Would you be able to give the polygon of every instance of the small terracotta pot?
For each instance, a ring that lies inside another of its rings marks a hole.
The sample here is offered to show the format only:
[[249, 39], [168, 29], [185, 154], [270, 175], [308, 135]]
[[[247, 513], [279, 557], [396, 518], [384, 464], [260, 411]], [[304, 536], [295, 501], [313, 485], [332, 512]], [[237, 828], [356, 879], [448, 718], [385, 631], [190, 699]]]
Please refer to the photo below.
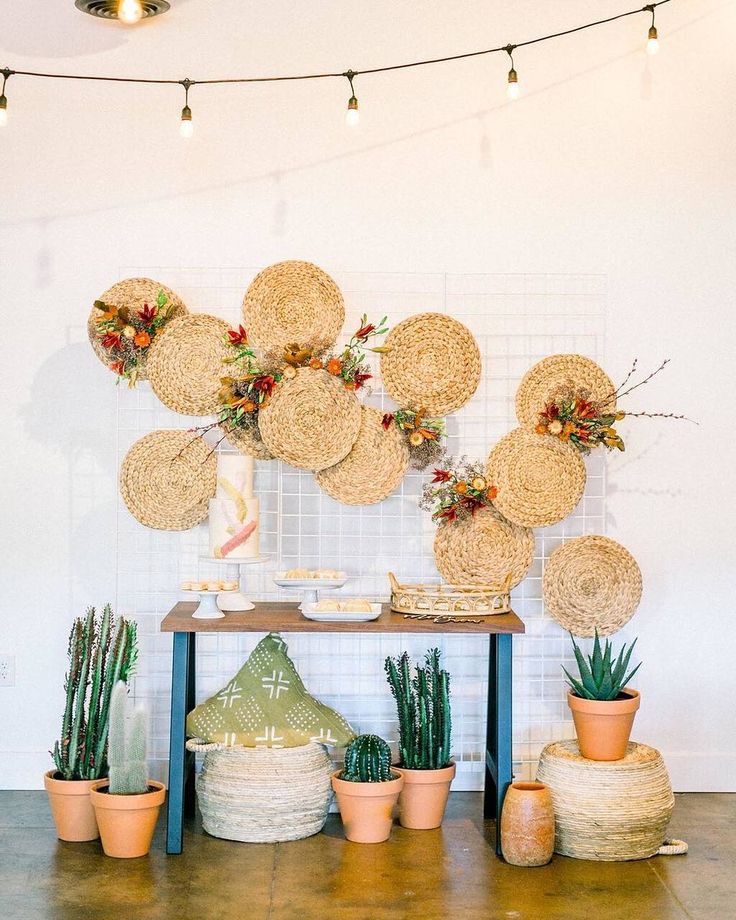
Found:
[[555, 839], [555, 823], [551, 791], [546, 784], [535, 782], [517, 782], [510, 785], [505, 796], [502, 811], [500, 828], [502, 853], [506, 862], [516, 866], [533, 867], [546, 865], [552, 859]]
[[404, 783], [403, 776], [398, 775], [395, 779], [383, 782], [367, 783], [351, 782], [339, 779], [340, 769], [332, 773], [332, 786], [338, 801], [346, 838], [351, 841], [361, 843], [381, 843], [389, 838], [393, 821], [393, 811]]
[[44, 774], [44, 785], [47, 792], [53, 819], [59, 839], [72, 842], [78, 842], [95, 840], [100, 836], [94, 810], [90, 800], [90, 789], [100, 780], [64, 780], [57, 777], [57, 770], [51, 770]]
[[443, 819], [451, 784], [456, 772], [456, 765], [452, 763], [445, 768], [430, 770], [406, 769], [398, 766], [394, 769], [404, 777], [404, 785], [400, 793], [398, 803], [400, 824], [404, 827], [414, 829], [434, 829], [440, 826]]
[[621, 759], [625, 756], [636, 712], [640, 704], [640, 693], [632, 688], [623, 688], [624, 699], [602, 701], [583, 699], [568, 691], [568, 703], [572, 713], [581, 755], [588, 759], [600, 761], [613, 761]]
[[90, 793], [90, 799], [95, 810], [105, 855], [118, 858], [132, 858], [144, 856], [149, 852], [160, 808], [164, 801], [166, 790], [164, 785], [150, 779], [147, 785], [154, 790], [142, 794], [126, 795], [114, 795], [104, 791], [108, 785], [108, 779], [95, 784]]

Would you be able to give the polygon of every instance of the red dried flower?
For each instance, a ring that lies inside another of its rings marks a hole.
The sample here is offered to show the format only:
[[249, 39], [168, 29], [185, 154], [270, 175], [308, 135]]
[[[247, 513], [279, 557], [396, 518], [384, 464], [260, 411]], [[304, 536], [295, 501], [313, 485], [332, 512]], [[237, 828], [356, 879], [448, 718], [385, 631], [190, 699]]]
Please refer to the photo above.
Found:
[[244, 345], [248, 344], [247, 333], [242, 324], [240, 324], [238, 330], [228, 330], [227, 334], [229, 339], [229, 343], [234, 346], [237, 345]]
[[366, 324], [359, 329], [355, 334], [354, 338], [364, 341], [376, 330], [375, 324]]
[[254, 389], [255, 389], [267, 396], [271, 394], [275, 388], [276, 382], [273, 376], [269, 375], [262, 375], [255, 378], [252, 385]]
[[394, 415], [391, 413], [387, 413], [383, 415], [382, 421], [382, 425], [385, 430], [388, 430], [394, 420]]
[[366, 381], [372, 378], [372, 375], [368, 373], [364, 373], [356, 372], [353, 379], [355, 384], [356, 389], [362, 387]]
[[450, 481], [452, 477], [451, 473], [445, 470], [439, 469], [435, 469], [433, 472], [433, 476], [432, 483], [442, 483]]
[[123, 376], [125, 371], [125, 366], [123, 361], [117, 361], [110, 365], [112, 371], [119, 375], [119, 376]]
[[115, 331], [110, 331], [103, 336], [101, 342], [104, 347], [109, 350], [116, 348], [120, 348], [121, 342], [121, 338], [119, 333]]
[[152, 323], [157, 313], [157, 306], [150, 307], [148, 303], [145, 303], [142, 309], [138, 311], [138, 316], [144, 324], [149, 325]]

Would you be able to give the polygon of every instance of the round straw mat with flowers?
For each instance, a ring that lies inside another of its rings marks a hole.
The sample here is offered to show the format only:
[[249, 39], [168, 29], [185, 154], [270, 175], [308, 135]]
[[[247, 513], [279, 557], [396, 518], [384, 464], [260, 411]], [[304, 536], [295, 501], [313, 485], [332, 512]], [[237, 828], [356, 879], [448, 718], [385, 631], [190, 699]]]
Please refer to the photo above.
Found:
[[626, 548], [608, 537], [597, 535], [589, 535], [572, 539], [555, 550], [546, 563], [543, 581], [543, 595], [547, 611], [563, 627], [575, 636], [593, 636], [596, 629], [603, 636], [611, 635], [623, 627], [634, 614], [640, 601], [642, 590], [641, 571], [636, 561]]
[[501, 584], [510, 573], [512, 588], [520, 583], [527, 573], [532, 564], [534, 556], [534, 537], [532, 531], [509, 521], [493, 508], [480, 509], [474, 516], [468, 516], [453, 523], [445, 522], [439, 525], [434, 542], [434, 554], [437, 567], [446, 582], [458, 584]]
[[385, 343], [391, 350], [381, 355], [381, 372], [385, 389], [401, 408], [424, 409], [427, 415], [441, 416], [457, 410], [470, 400], [476, 391], [480, 380], [481, 368], [480, 352], [474, 336], [464, 325], [451, 317], [435, 313], [422, 313], [407, 318], [394, 327], [387, 336]]
[[331, 376], [327, 371], [300, 367], [293, 377], [284, 379], [277, 387], [270, 399], [259, 412], [259, 429], [266, 448], [276, 457], [298, 468], [319, 471], [335, 465], [349, 454], [358, 436], [362, 416], [361, 407], [353, 392], [346, 389], [341, 379]]
[[579, 452], [571, 445], [549, 435], [540, 435], [532, 430], [517, 428], [504, 437], [490, 452], [487, 465], [487, 479], [498, 489], [494, 503], [501, 513], [512, 522], [527, 527], [540, 527], [557, 523], [569, 515], [576, 507], [583, 493], [586, 480], [586, 468]]
[[518, 388], [516, 398], [516, 413], [519, 423], [524, 426], [533, 427], [538, 423], [538, 417], [550, 400], [559, 395], [568, 392], [577, 393], [582, 390], [593, 401], [601, 403], [602, 407], [613, 410], [616, 404], [614, 384], [605, 372], [592, 360], [584, 356], [573, 354], [558, 354], [544, 358], [527, 371]]
[[386, 431], [382, 424], [383, 413], [377, 409], [363, 406], [360, 428], [357, 439], [346, 458], [335, 465], [316, 473], [317, 482], [328, 495], [344, 504], [353, 505], [366, 505], [380, 502], [391, 494], [403, 478], [409, 463], [409, 452], [406, 438], [396, 425], [390, 425]]
[[281, 354], [290, 343], [320, 348], [333, 344], [341, 331], [345, 318], [345, 309], [342, 295], [334, 280], [315, 264], [302, 261], [285, 261], [271, 266], [260, 272], [248, 288], [243, 301], [243, 313], [249, 341], [264, 352]]
[[131, 447], [122, 463], [119, 480], [121, 493], [128, 509], [139, 522], [153, 529], [174, 531], [190, 529], [208, 517], [208, 501], [216, 494], [216, 458], [209, 445], [203, 439], [195, 438], [189, 432], [177, 430], [159, 430], [144, 436]]
[[[187, 308], [179, 296], [169, 288], [155, 280], [144, 278], [130, 278], [116, 283], [102, 294], [97, 300], [107, 305], [134, 317], [147, 306], [151, 308], [156, 307], [159, 292], [163, 291], [167, 298], [166, 313], [167, 321], [187, 313]], [[88, 336], [95, 354], [109, 369], [115, 360], [101, 343], [101, 339], [97, 332], [96, 320], [101, 313], [93, 306], [87, 324]], [[145, 354], [141, 357], [138, 367], [138, 379], [146, 379], [146, 363]]]
[[273, 455], [269, 452], [261, 438], [258, 427], [250, 428], [230, 428], [226, 425], [220, 425], [220, 428], [226, 436], [228, 442], [234, 447], [242, 453], [263, 460], [269, 460], [273, 459]]
[[198, 416], [216, 413], [220, 409], [219, 394], [223, 372], [223, 361], [228, 355], [228, 346], [224, 343], [229, 324], [219, 318], [205, 314], [191, 314], [177, 318], [169, 323], [152, 345], [148, 359], [148, 375], [153, 391], [165, 406], [181, 414]]

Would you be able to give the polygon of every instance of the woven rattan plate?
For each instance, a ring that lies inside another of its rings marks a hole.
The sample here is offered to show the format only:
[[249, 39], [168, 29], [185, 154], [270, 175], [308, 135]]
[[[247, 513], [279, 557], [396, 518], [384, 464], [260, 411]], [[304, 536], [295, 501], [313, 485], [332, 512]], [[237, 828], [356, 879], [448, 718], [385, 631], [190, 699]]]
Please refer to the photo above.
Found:
[[342, 382], [325, 371], [299, 368], [294, 378], [282, 381], [273, 394], [269, 402], [259, 413], [259, 429], [266, 448], [276, 457], [298, 468], [319, 471], [335, 465], [349, 454], [358, 436], [362, 416], [360, 404], [353, 393], [345, 388]]
[[487, 479], [498, 489], [494, 503], [498, 510], [511, 521], [524, 527], [540, 527], [557, 523], [569, 515], [576, 507], [583, 493], [586, 480], [585, 465], [578, 451], [570, 445], [550, 436], [540, 435], [527, 429], [517, 428], [504, 437], [490, 452], [487, 467]]
[[190, 314], [176, 319], [167, 325], [151, 346], [147, 364], [150, 383], [157, 397], [169, 408], [182, 414], [199, 416], [216, 413], [220, 407], [218, 396], [223, 374], [223, 361], [229, 351], [224, 339], [228, 330], [228, 324], [219, 318], [205, 314]]
[[531, 530], [511, 523], [495, 510], [488, 507], [456, 523], [442, 523], [438, 527], [434, 543], [434, 554], [437, 567], [445, 581], [457, 584], [501, 584], [510, 573], [512, 588], [524, 578], [532, 564], [534, 556], [534, 537]]
[[322, 490], [341, 503], [351, 505], [365, 505], [378, 503], [390, 495], [402, 480], [409, 463], [409, 452], [406, 438], [396, 425], [391, 425], [387, 431], [382, 426], [383, 413], [377, 409], [363, 406], [359, 433], [351, 451], [340, 463], [316, 473], [316, 479]]
[[396, 325], [387, 336], [385, 343], [392, 351], [381, 355], [381, 372], [385, 389], [401, 408], [424, 409], [428, 415], [442, 416], [455, 411], [467, 403], [476, 391], [480, 381], [481, 367], [480, 351], [473, 335], [464, 325], [451, 317], [435, 313], [422, 313], [410, 317]]
[[558, 354], [544, 358], [527, 371], [518, 388], [516, 398], [516, 415], [521, 425], [531, 427], [537, 424], [539, 414], [553, 397], [567, 390], [578, 391], [587, 391], [592, 399], [611, 409], [615, 408], [615, 386], [606, 373], [593, 361], [586, 357], [574, 354]]
[[176, 531], [190, 529], [205, 519], [208, 512], [208, 500], [214, 496], [216, 488], [216, 459], [209, 445], [201, 439], [194, 439], [191, 433], [178, 430], [160, 430], [148, 434], [133, 444], [122, 463], [119, 480], [121, 493], [128, 509], [139, 522], [152, 529]]
[[345, 310], [342, 294], [333, 279], [317, 266], [304, 261], [285, 261], [268, 267], [258, 274], [246, 292], [243, 304], [244, 322], [251, 342], [264, 352], [282, 354], [288, 344], [295, 343], [323, 348], [334, 343], [341, 331], [345, 320]]
[[546, 610], [562, 626], [576, 636], [593, 636], [596, 629], [603, 636], [611, 635], [623, 627], [634, 614], [640, 601], [642, 590], [641, 571], [634, 557], [619, 543], [605, 536], [589, 535], [572, 539], [556, 549], [546, 563], [543, 581], [543, 594]]
[[234, 447], [242, 453], [263, 460], [269, 460], [273, 459], [273, 455], [269, 452], [262, 440], [258, 429], [252, 430], [240, 428], [230, 428], [225, 425], [220, 425], [220, 428], [226, 436], [228, 442]]

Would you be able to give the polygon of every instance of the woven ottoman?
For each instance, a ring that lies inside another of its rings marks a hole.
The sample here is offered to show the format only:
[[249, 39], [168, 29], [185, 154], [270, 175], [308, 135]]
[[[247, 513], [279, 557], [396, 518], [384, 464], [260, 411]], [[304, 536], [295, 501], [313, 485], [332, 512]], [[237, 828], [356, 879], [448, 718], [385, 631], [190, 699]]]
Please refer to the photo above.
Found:
[[555, 817], [555, 853], [587, 860], [618, 861], [642, 859], [656, 855], [662, 846], [674, 804], [674, 799], [667, 771], [660, 753], [651, 747], [633, 742], [628, 745], [626, 756], [622, 760], [609, 762], [593, 761], [581, 757], [576, 740], [548, 744], [542, 752], [536, 778], [551, 788]]

